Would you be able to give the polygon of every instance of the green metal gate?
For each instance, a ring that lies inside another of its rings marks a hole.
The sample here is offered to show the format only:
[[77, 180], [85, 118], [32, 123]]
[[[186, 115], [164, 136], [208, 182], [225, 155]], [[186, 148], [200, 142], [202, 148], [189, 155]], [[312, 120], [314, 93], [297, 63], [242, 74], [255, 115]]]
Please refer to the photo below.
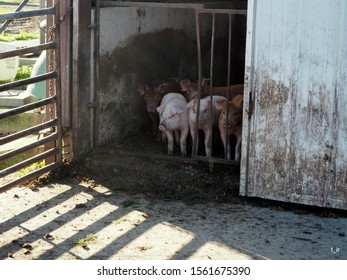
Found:
[[[62, 165], [63, 158], [62, 153], [62, 123], [61, 92], [60, 24], [71, 14], [71, 8], [62, 16], [60, 16], [59, 1], [53, 0], [51, 6], [31, 11], [26, 11], [4, 14], [0, 15], [0, 21], [8, 21], [17, 19], [30, 17], [45, 16], [49, 22], [53, 22], [51, 26], [47, 25], [47, 31], [46, 42], [38, 45], [4, 52], [0, 52], [0, 60], [25, 54], [46, 51], [47, 55], [47, 69], [46, 73], [32, 77], [0, 85], [0, 92], [10, 91], [19, 86], [27, 85], [43, 81], [47, 81], [47, 89], [46, 98], [0, 113], [0, 122], [3, 122], [16, 115], [27, 112], [31, 110], [40, 110], [46, 113], [43, 122], [9, 134], [4, 136], [0, 137], [0, 146], [12, 144], [12, 148], [0, 155], [0, 163], [12, 162], [0, 170], [0, 193], [6, 191], [19, 184], [48, 172]], [[15, 158], [35, 148], [36, 155], [16, 161]], [[36, 139], [28, 144], [16, 144], [17, 142], [21, 143], [20, 139], [32, 135], [37, 136]], [[41, 152], [36, 152], [38, 147], [44, 147]], [[35, 169], [27, 167], [35, 165]]]

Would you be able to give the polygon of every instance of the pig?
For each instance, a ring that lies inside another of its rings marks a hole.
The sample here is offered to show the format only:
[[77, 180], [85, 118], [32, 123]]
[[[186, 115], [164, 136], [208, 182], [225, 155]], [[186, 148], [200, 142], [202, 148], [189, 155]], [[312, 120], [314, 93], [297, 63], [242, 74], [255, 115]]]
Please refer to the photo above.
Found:
[[159, 130], [165, 132], [167, 138], [168, 144], [168, 155], [173, 155], [174, 139], [173, 133], [180, 132], [180, 140], [179, 138], [181, 153], [183, 157], [187, 157], [186, 146], [186, 140], [189, 132], [188, 117], [188, 108], [186, 107], [187, 103], [183, 95], [176, 93], [167, 93], [163, 98], [159, 107], [157, 107], [157, 111], [159, 114], [160, 119], [159, 124]]
[[231, 158], [230, 143], [229, 138], [232, 134], [236, 136], [235, 157], [235, 161], [240, 161], [241, 151], [242, 126], [243, 102], [243, 95], [237, 95], [229, 101], [224, 100], [222, 101], [217, 101], [216, 105], [221, 111], [218, 125], [225, 152], [225, 156], [229, 161]]
[[[205, 152], [207, 157], [211, 156], [212, 152], [211, 149], [212, 133], [214, 128], [218, 128], [218, 121], [221, 110], [221, 108], [217, 108], [217, 102], [226, 101], [226, 98], [222, 96], [212, 96], [213, 105], [212, 107], [213, 111], [211, 115], [211, 97], [208, 96], [200, 100], [198, 126], [198, 128], [204, 132], [205, 137], [204, 141], [205, 147]], [[197, 109], [197, 99], [195, 98], [187, 104], [187, 108], [189, 108], [189, 121], [190, 133], [192, 137], [193, 145], [198, 146], [198, 139], [195, 139], [196, 118], [197, 114], [196, 115]], [[212, 128], [211, 125], [211, 117], [212, 119]], [[194, 152], [192, 150], [192, 155]]]
[[145, 85], [140, 85], [138, 88], [138, 93], [144, 97], [145, 102], [148, 115], [152, 123], [152, 133], [155, 138], [160, 141], [160, 134], [158, 130], [159, 118], [156, 108], [159, 106], [162, 99], [165, 94], [171, 92], [180, 92], [181, 88], [177, 80], [172, 78], [167, 80], [161, 84], [157, 86], [153, 87]]
[[[210, 91], [212, 90], [212, 95], [214, 95], [223, 96], [227, 98], [228, 88], [229, 90], [229, 99], [231, 99], [235, 96], [241, 94], [243, 94], [244, 89], [244, 85], [242, 84], [231, 85], [228, 87], [210, 87], [210, 86], [206, 84], [207, 78], [203, 78], [205, 79], [202, 79], [201, 88], [201, 98], [205, 97], [209, 95], [210, 95]], [[189, 80], [185, 79], [187, 80], [181, 80], [180, 82], [181, 90], [186, 98], [188, 102], [194, 98], [198, 93], [198, 83], [193, 83]]]

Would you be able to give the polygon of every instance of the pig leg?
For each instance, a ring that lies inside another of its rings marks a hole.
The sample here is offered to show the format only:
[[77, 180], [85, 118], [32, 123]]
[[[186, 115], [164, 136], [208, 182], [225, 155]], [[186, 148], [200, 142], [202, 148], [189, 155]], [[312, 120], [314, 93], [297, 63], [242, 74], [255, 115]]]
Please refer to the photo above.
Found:
[[168, 143], [168, 155], [172, 155], [173, 153], [174, 141], [173, 132], [168, 130], [165, 130], [166, 135]]
[[189, 132], [189, 128], [187, 125], [187, 127], [181, 130], [181, 134], [180, 143], [181, 153], [183, 157], [186, 157], [187, 156], [186, 147], [186, 140]]
[[235, 148], [235, 161], [240, 161], [241, 147], [241, 137], [239, 136], [237, 136], [237, 142]]
[[180, 142], [180, 131], [179, 130], [175, 130], [174, 133], [175, 141], [179, 146]]
[[212, 152], [211, 148], [212, 134], [210, 130], [206, 130], [208, 131], [205, 131], [205, 139], [204, 144], [205, 142], [205, 148], [206, 156], [209, 157], [211, 156]]
[[224, 130], [224, 128], [223, 126], [221, 130], [220, 128], [220, 134], [224, 149], [224, 154], [226, 159], [230, 160], [230, 144], [228, 140], [229, 140]]
[[227, 159], [230, 160], [231, 160], [231, 148], [229, 136], [226, 137], [227, 152]]
[[193, 151], [195, 143], [196, 140], [196, 146], [198, 149], [198, 145], [199, 137], [195, 138], [195, 126], [194, 124], [190, 126], [190, 132], [192, 139], [192, 157], [194, 154], [194, 149]]

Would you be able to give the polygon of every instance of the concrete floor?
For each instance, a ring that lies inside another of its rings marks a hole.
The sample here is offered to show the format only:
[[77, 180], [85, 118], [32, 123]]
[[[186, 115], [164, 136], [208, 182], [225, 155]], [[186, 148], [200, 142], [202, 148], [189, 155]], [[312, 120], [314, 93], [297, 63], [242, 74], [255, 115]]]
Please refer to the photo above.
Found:
[[149, 196], [127, 194], [109, 189], [90, 181], [73, 182], [66, 181], [47, 185], [34, 190], [26, 188], [16, 188], [0, 195], [0, 259], [108, 259], [141, 260], [148, 259], [165, 260], [170, 259], [181, 260], [236, 259], [240, 260], [255, 259], [276, 259], [347, 260], [347, 217], [324, 217], [304, 211], [287, 211], [282, 209], [229, 203], [210, 203], [189, 205], [179, 201], [162, 201]]

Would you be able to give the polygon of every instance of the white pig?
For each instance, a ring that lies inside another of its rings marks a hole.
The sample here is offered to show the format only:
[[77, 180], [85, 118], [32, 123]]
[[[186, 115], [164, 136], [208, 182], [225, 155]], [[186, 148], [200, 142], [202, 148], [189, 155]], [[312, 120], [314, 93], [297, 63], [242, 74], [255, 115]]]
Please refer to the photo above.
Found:
[[[212, 97], [208, 96], [200, 100], [198, 125], [198, 128], [204, 132], [205, 138], [204, 140], [206, 156], [208, 157], [211, 156], [212, 151], [211, 150], [212, 133], [213, 129], [218, 127], [218, 120], [221, 109], [217, 107], [217, 101], [221, 102], [226, 100], [226, 98], [222, 96], [212, 96], [213, 108], [213, 114], [211, 114], [211, 98]], [[198, 139], [195, 139], [196, 117], [197, 107], [197, 100], [198, 99], [194, 98], [187, 104], [187, 108], [189, 108], [189, 125], [193, 143], [193, 147], [196, 140], [196, 146], [198, 146]], [[212, 128], [211, 125], [211, 117], [212, 119]]]
[[187, 136], [189, 132], [188, 117], [188, 113], [187, 102], [183, 95], [176, 93], [167, 93], [163, 98], [160, 105], [157, 109], [160, 118], [159, 127], [160, 130], [165, 132], [168, 142], [168, 155], [173, 155], [173, 148], [174, 144], [173, 133], [180, 132], [180, 147], [182, 156], [187, 156], [186, 147], [186, 142]]

